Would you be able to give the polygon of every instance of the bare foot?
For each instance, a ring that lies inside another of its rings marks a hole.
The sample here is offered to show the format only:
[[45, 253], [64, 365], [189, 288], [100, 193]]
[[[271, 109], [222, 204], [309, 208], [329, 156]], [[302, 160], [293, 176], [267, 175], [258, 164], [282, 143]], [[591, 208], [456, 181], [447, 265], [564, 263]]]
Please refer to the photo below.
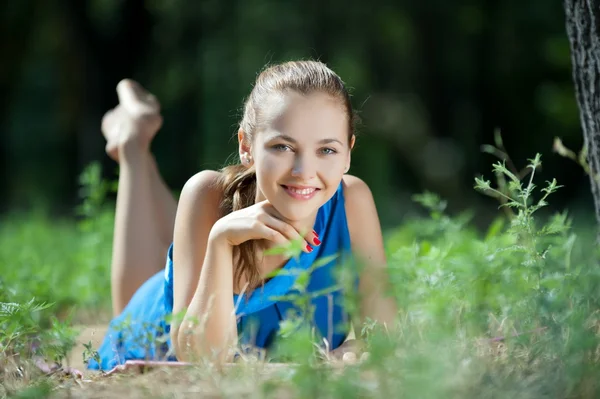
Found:
[[117, 107], [106, 112], [102, 120], [101, 129], [106, 141], [105, 151], [112, 160], [119, 161], [118, 153], [120, 130], [123, 120], [129, 117], [126, 113], [122, 105], [118, 105]]
[[119, 100], [119, 105], [105, 114], [102, 121], [102, 131], [107, 141], [106, 152], [112, 159], [118, 162], [120, 153], [125, 147], [146, 150], [148, 149], [152, 140], [162, 125], [162, 117], [160, 113], [160, 105], [155, 96], [149, 93], [138, 83], [128, 79], [123, 79], [117, 86], [117, 92]]

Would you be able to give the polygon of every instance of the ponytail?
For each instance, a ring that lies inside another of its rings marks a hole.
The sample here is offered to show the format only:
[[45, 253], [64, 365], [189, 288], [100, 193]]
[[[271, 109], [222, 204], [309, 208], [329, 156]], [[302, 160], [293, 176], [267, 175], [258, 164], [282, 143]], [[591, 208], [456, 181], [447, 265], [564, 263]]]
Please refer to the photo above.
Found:
[[[223, 193], [223, 198], [220, 205], [220, 211], [222, 217], [236, 211], [254, 205], [257, 187], [255, 170], [253, 166], [248, 168], [240, 164], [234, 164], [221, 169], [221, 185]], [[234, 279], [239, 285], [241, 278], [245, 276], [248, 283], [248, 287], [252, 289], [258, 285], [260, 280], [260, 272], [257, 264], [259, 247], [254, 239], [243, 243], [233, 248], [233, 260], [238, 263], [234, 269]]]

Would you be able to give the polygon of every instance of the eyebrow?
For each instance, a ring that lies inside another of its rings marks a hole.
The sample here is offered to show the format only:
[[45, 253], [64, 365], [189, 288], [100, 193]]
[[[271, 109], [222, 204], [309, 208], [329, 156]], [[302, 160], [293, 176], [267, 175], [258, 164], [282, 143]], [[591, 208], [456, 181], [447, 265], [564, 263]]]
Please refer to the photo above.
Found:
[[[277, 135], [270, 136], [267, 141], [270, 141], [276, 139], [282, 139], [289, 142], [293, 143], [297, 143], [297, 140], [288, 135], [282, 134], [275, 134]], [[322, 144], [327, 144], [335, 142], [339, 143], [340, 145], [344, 145], [343, 144], [340, 140], [332, 138], [326, 138], [321, 140], [317, 143]]]

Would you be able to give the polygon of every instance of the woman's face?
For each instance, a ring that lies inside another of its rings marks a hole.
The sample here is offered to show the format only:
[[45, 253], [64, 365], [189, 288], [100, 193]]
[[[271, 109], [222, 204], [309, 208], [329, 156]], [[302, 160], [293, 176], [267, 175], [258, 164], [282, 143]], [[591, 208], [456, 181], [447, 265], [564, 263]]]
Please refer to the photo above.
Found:
[[273, 106], [267, 107], [263, 128], [257, 133], [251, 146], [251, 154], [255, 166], [258, 186], [257, 201], [267, 199], [288, 221], [301, 221], [314, 216], [317, 210], [334, 195], [350, 163], [350, 152], [354, 142], [354, 137], [349, 141], [347, 115], [340, 101], [324, 93], [306, 95], [290, 92], [278, 98]]

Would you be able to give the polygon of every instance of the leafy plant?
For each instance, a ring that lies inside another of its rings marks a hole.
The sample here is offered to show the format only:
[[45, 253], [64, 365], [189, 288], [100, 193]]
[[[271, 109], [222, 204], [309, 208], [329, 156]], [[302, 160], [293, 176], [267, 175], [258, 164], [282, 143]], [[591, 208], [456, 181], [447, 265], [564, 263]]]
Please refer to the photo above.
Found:
[[[566, 211], [550, 215], [543, 212], [560, 186], [554, 179], [538, 186], [539, 154], [518, 170], [500, 145], [485, 150], [501, 159], [491, 167], [495, 180], [475, 179], [475, 190], [498, 200], [501, 212], [485, 231], [474, 228], [472, 211], [450, 216], [447, 202], [434, 193], [426, 192], [412, 197], [430, 213], [428, 217], [409, 220], [386, 235], [389, 279], [399, 310], [397, 324], [386, 329], [372, 319], [354, 327], [371, 354], [359, 365], [339, 369], [325, 361], [321, 340], [306, 322], [314, 312], [310, 300], [327, 292], [309, 293], [307, 289], [311, 270], [289, 270], [298, 274], [293, 290], [284, 299], [294, 303], [299, 311], [282, 324], [277, 349], [268, 353], [266, 359], [290, 362], [290, 368], [259, 385], [265, 396], [277, 397], [282, 390], [300, 397], [418, 397], [422, 398], [505, 397], [596, 397], [600, 391], [596, 379], [599, 370], [600, 336], [600, 282], [599, 253], [592, 235], [580, 234]], [[113, 214], [105, 206], [110, 185], [101, 181], [98, 168], [91, 168], [84, 177], [87, 206], [82, 206], [78, 224], [58, 224], [37, 216], [10, 221], [10, 233], [5, 223], [0, 229], [5, 244], [0, 249], [0, 263], [18, 265], [0, 274], [0, 298], [4, 310], [0, 315], [0, 353], [33, 358], [45, 347], [50, 359], [61, 360], [73, 341], [65, 308], [93, 309], [108, 301], [108, 264]], [[245, 351], [238, 371], [242, 374], [245, 364], [259, 364], [266, 356]], [[294, 257], [302, 250], [297, 242], [272, 252]], [[339, 287], [349, 290], [353, 279], [341, 274]], [[94, 348], [87, 343], [84, 357], [98, 359]], [[361, 265], [350, 264], [340, 269], [356, 271]], [[352, 312], [357, 310], [354, 296], [348, 303]], [[325, 259], [312, 267], [319, 268], [332, 259]], [[142, 344], [150, 342], [153, 337], [141, 336]], [[174, 315], [166, 321], [179, 320], [182, 315]], [[32, 383], [30, 388], [34, 393], [38, 386]], [[498, 134], [496, 144], [502, 144]]]

